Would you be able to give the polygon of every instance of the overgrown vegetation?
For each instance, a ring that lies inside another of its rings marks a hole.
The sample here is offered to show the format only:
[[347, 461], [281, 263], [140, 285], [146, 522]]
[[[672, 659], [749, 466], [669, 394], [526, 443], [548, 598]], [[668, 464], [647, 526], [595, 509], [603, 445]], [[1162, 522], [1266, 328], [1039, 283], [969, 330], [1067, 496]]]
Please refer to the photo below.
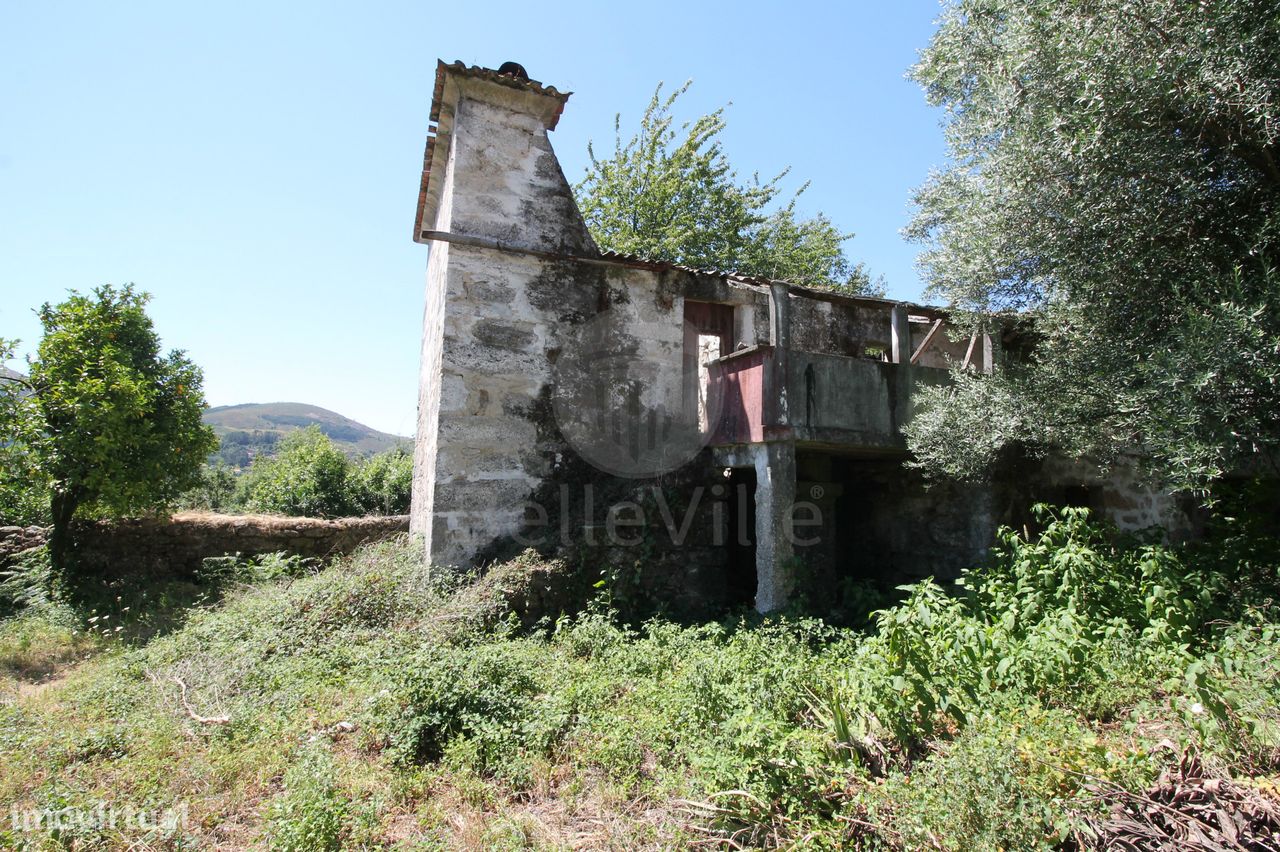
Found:
[[[733, 847], [1012, 849], [1101, 847], [1140, 830], [1213, 833], [1216, 811], [1193, 811], [1179, 801], [1209, 802], [1243, 826], [1252, 848], [1275, 848], [1280, 819], [1275, 797], [1280, 766], [1280, 661], [1276, 654], [1277, 559], [1230, 527], [1211, 551], [1116, 538], [1077, 509], [1042, 515], [1043, 532], [1029, 539], [1007, 531], [989, 564], [968, 573], [953, 592], [928, 581], [909, 588], [905, 601], [878, 614], [869, 633], [832, 628], [815, 619], [738, 616], [709, 624], [623, 623], [598, 601], [575, 613], [529, 608], [541, 588], [568, 584], [570, 569], [522, 558], [479, 579], [427, 570], [412, 549], [393, 543], [373, 547], [320, 573], [227, 566], [231, 592], [221, 605], [193, 610], [180, 629], [151, 639], [82, 638], [84, 616], [38, 600], [0, 625], [0, 664], [12, 697], [0, 709], [0, 796], [22, 808], [89, 808], [100, 799], [189, 808], [187, 824], [172, 833], [78, 827], [57, 840], [95, 849], [137, 842], [155, 849], [218, 843], [312, 850], [411, 844], [427, 848], [672, 848], [708, 842]], [[59, 685], [33, 695], [22, 639], [38, 629], [44, 647], [92, 657]], [[1227, 552], [1267, 555], [1243, 576], [1223, 575], [1214, 562]], [[49, 835], [3, 827], [9, 843], [53, 844]], [[1152, 810], [1143, 804], [1154, 795], [1173, 804]]]
[[407, 450], [398, 447], [361, 460], [353, 460], [315, 425], [288, 433], [280, 442], [276, 454], [256, 457], [250, 470], [238, 476], [221, 464], [206, 465], [200, 485], [185, 494], [180, 504], [185, 508], [229, 512], [247, 511], [295, 516], [324, 517], [407, 514], [411, 495], [413, 458]]

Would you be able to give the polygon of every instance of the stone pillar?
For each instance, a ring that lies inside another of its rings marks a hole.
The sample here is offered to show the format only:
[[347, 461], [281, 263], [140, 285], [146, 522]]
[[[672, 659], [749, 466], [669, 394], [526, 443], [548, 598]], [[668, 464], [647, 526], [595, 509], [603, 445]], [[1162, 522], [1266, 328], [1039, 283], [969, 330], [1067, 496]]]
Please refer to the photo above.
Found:
[[999, 335], [987, 332], [982, 335], [983, 343], [983, 373], [992, 374], [999, 359]]
[[794, 551], [791, 518], [796, 496], [796, 467], [794, 445], [788, 442], [775, 442], [752, 446], [757, 479], [755, 515], [757, 592], [755, 604], [758, 612], [767, 613], [781, 609], [786, 605], [793, 590]]

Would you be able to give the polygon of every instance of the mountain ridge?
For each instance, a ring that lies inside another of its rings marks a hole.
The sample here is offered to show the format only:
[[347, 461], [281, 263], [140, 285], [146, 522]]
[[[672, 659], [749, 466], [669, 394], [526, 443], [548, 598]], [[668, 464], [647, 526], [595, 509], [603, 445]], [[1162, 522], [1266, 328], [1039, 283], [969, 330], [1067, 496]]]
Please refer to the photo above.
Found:
[[409, 447], [413, 438], [381, 432], [328, 409], [309, 404], [296, 402], [273, 402], [269, 403], [248, 403], [210, 407], [202, 416], [203, 422], [212, 427], [221, 441], [221, 449], [216, 454], [226, 463], [236, 467], [247, 465], [256, 455], [272, 453], [277, 442], [290, 432], [315, 425], [344, 451], [353, 456], [367, 456], [399, 446]]

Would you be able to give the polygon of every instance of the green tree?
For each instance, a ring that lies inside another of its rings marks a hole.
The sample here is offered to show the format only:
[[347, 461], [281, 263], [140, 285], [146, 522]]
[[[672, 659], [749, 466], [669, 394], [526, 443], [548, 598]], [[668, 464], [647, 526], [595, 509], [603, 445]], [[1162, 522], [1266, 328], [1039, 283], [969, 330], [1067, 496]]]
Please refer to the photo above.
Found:
[[49, 491], [32, 454], [32, 418], [26, 415], [25, 405], [32, 391], [27, 376], [3, 367], [14, 355], [15, 343], [0, 338], [0, 524], [47, 524], [49, 515]]
[[1126, 448], [1141, 448], [1174, 486], [1202, 490], [1230, 468], [1272, 464], [1280, 432], [1280, 281], [1273, 272], [1280, 228], [1280, 21], [1274, 2], [1189, 3], [1178, 0], [953, 0], [944, 11], [938, 31], [913, 72], [932, 104], [943, 107], [951, 165], [930, 178], [915, 194], [919, 212], [908, 232], [928, 245], [920, 262], [933, 294], [976, 313], [1030, 309], [1034, 319], [1029, 358], [1012, 359], [993, 377], [968, 378], [922, 395], [923, 413], [910, 431], [911, 446], [926, 468], [975, 475], [1010, 447], [1063, 450], [1105, 462]]
[[198, 480], [203, 460], [217, 444], [212, 431], [201, 423], [204, 402], [201, 371], [180, 350], [161, 355], [160, 342], [144, 309], [149, 297], [127, 285], [121, 288], [102, 286], [85, 296], [73, 290], [65, 302], [39, 308], [43, 337], [30, 364], [29, 393], [9, 412], [15, 445], [21, 448], [36, 486], [50, 489], [50, 554], [56, 567], [64, 572], [70, 567], [68, 533], [73, 518], [87, 511], [121, 516], [165, 506]]
[[234, 512], [239, 509], [237, 481], [236, 473], [219, 459], [216, 463], [206, 463], [202, 469], [199, 482], [181, 496], [179, 506], [184, 509], [217, 512]]
[[671, 108], [690, 85], [686, 84], [664, 99], [660, 84], [643, 115], [638, 133], [623, 142], [620, 115], [615, 121], [615, 148], [612, 156], [601, 160], [589, 145], [591, 164], [584, 179], [575, 188], [578, 202], [593, 237], [602, 249], [701, 268], [725, 270], [856, 293], [881, 292], [882, 286], [872, 282], [862, 264], [854, 264], [844, 255], [843, 244], [854, 235], [840, 232], [824, 214], [802, 220], [795, 210], [796, 200], [809, 184], [795, 193], [790, 202], [769, 212], [781, 191], [779, 184], [786, 171], [763, 184], [757, 177], [742, 183], [730, 166], [719, 139], [725, 125], [724, 108], [675, 128]]
[[413, 456], [403, 448], [397, 447], [370, 457], [353, 470], [350, 477], [350, 488], [353, 504], [361, 513], [384, 515], [406, 514], [409, 510], [413, 471]]
[[252, 511], [286, 515], [316, 517], [338, 517], [350, 514], [353, 508], [349, 490], [350, 461], [315, 424], [289, 433], [280, 443], [278, 452], [274, 457], [258, 456], [241, 481], [245, 506]]

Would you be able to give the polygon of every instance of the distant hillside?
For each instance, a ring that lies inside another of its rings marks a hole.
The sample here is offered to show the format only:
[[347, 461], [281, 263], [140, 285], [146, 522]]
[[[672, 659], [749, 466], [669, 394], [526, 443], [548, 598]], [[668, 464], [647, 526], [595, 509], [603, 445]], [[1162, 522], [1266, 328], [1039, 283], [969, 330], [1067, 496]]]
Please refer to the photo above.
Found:
[[[0, 364], [0, 382], [11, 380], [25, 383], [28, 378], [25, 374], [15, 371]], [[29, 395], [30, 391], [21, 387], [18, 391], [18, 396], [23, 397]]]
[[203, 416], [204, 423], [212, 426], [221, 441], [221, 448], [217, 454], [222, 461], [234, 467], [244, 467], [258, 454], [272, 454], [281, 437], [294, 430], [315, 424], [342, 449], [353, 456], [366, 456], [400, 446], [410, 447], [412, 439], [380, 432], [329, 410], [308, 404], [283, 402], [277, 403], [221, 406], [208, 409]]

